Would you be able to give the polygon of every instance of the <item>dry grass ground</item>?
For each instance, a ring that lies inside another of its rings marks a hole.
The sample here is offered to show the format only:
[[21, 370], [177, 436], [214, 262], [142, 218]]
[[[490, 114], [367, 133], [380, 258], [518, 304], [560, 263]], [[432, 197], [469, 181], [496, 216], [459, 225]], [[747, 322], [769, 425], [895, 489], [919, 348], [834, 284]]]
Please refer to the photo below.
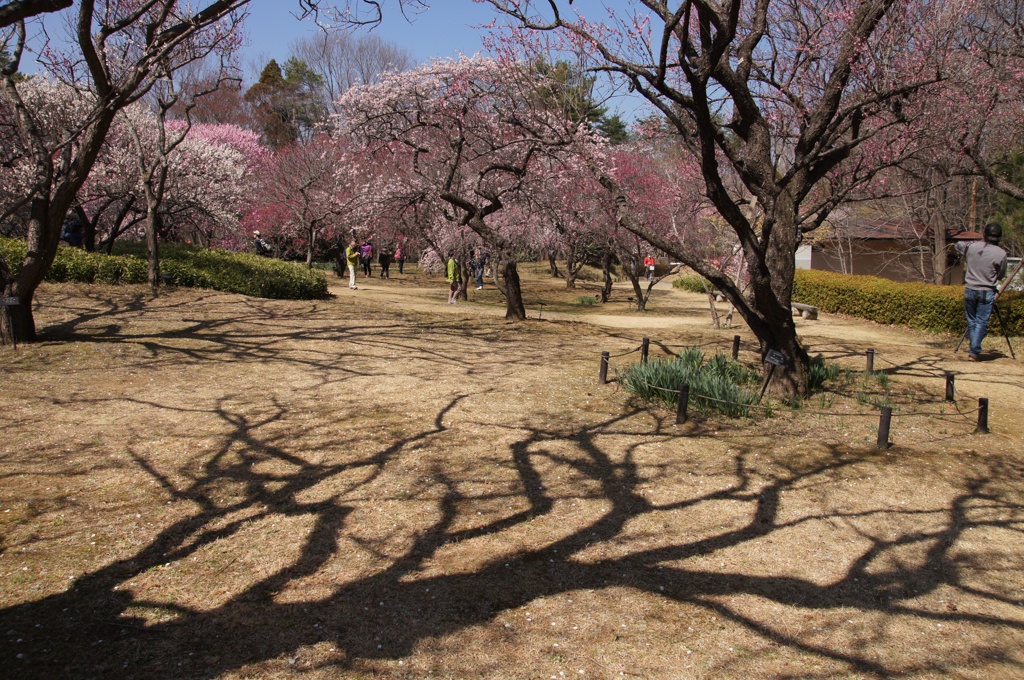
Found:
[[[1024, 677], [1024, 461], [1020, 409], [1024, 370], [1007, 356], [972, 365], [953, 357], [953, 340], [831, 317], [799, 323], [811, 347], [860, 372], [866, 348], [874, 347], [897, 409], [889, 451], [875, 448], [877, 419], [865, 401], [885, 386], [855, 383], [770, 420], [732, 421], [710, 415], [677, 427], [669, 410], [637, 403], [613, 385], [596, 385], [599, 353], [628, 351], [649, 335], [656, 355], [690, 343], [728, 348], [735, 330], [711, 330], [703, 299], [660, 285], [648, 314], [628, 310], [624, 302], [585, 308], [576, 302], [587, 290], [568, 291], [536, 271], [524, 278], [532, 321], [510, 325], [491, 286], [457, 308], [444, 304], [444, 284], [420, 275], [335, 287], [336, 299], [320, 302], [269, 301], [183, 289], [152, 299], [141, 289], [47, 285], [36, 320], [47, 341], [1, 352], [0, 439], [0, 676], [23, 678], [620, 678]], [[990, 397], [992, 435], [973, 434], [975, 416], [942, 404], [945, 370], [956, 371], [960, 410]]]

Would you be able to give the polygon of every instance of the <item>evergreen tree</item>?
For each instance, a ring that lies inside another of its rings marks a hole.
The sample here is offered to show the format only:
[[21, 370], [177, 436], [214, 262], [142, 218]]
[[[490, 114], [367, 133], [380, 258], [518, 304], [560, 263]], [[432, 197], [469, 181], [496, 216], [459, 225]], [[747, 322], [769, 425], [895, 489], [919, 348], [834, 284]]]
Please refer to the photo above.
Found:
[[284, 70], [275, 60], [271, 60], [262, 71], [259, 81], [246, 92], [245, 99], [252, 108], [253, 117], [268, 146], [278, 149], [291, 143], [308, 140], [317, 126], [325, 120], [327, 108], [317, 93], [322, 85], [321, 78], [304, 62], [293, 57], [285, 63]]

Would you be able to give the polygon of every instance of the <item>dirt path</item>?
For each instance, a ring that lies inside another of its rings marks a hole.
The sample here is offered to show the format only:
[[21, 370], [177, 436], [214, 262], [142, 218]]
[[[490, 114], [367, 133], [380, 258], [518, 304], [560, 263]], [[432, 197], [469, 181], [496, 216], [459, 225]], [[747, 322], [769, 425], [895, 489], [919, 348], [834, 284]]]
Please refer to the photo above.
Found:
[[[1024, 435], [1024, 418], [1018, 417], [1019, 404], [1024, 404], [1024, 362], [1011, 358], [1005, 339], [996, 330], [985, 340], [986, 360], [978, 363], [966, 362], [966, 351], [954, 352], [958, 339], [949, 335], [928, 333], [896, 326], [884, 326], [859, 319], [821, 313], [817, 320], [796, 319], [797, 327], [812, 356], [818, 355], [864, 371], [867, 365], [867, 350], [874, 350], [874, 369], [919, 385], [923, 390], [944, 395], [947, 373], [953, 374], [956, 395], [976, 400], [982, 396], [990, 400], [991, 425], [1015, 437]], [[637, 312], [623, 301], [634, 294], [628, 283], [615, 283], [612, 302], [604, 307], [583, 307], [577, 304], [571, 312], [556, 311], [561, 301], [563, 308], [586, 291], [565, 291], [559, 282], [546, 281], [536, 272], [524, 292], [530, 319], [587, 324], [603, 330], [623, 333], [634, 345], [644, 336], [670, 344], [710, 344], [724, 352], [730, 351], [732, 336], [740, 334], [745, 352], [753, 352], [756, 342], [736, 314], [732, 328], [713, 329], [706, 297], [671, 287], [671, 279], [658, 284], [647, 313]], [[330, 287], [339, 300], [370, 300], [383, 307], [469, 319], [504, 319], [504, 306], [490, 283], [484, 293], [470, 289], [469, 302], [456, 306], [447, 306], [445, 288], [417, 273], [406, 280], [361, 279], [359, 291], [350, 291], [340, 282]], [[719, 303], [719, 312], [724, 320], [729, 305]], [[621, 351], [622, 347], [608, 347], [609, 352]], [[542, 306], [537, 302], [547, 299], [549, 304]], [[1019, 351], [1014, 338], [1014, 352]]]
[[[0, 412], [6, 417], [0, 448], [0, 628], [6, 676], [22, 678], [560, 678], [1024, 677], [1024, 469], [1017, 409], [1024, 379], [1020, 365], [1006, 357], [971, 365], [952, 356], [950, 339], [831, 317], [797, 322], [811, 346], [853, 369], [852, 383], [769, 419], [737, 420], [699, 414], [677, 427], [672, 410], [635, 401], [614, 385], [596, 385], [600, 351], [624, 352], [650, 336], [654, 356], [687, 344], [727, 350], [739, 332], [746, 358], [755, 358], [748, 332], [711, 329], [704, 299], [665, 287], [644, 315], [626, 308], [624, 289], [602, 308], [582, 305], [591, 288], [571, 291], [528, 268], [523, 276], [531, 322], [509, 324], [491, 285], [467, 303], [449, 307], [442, 282], [416, 273], [389, 281], [360, 280], [357, 292], [335, 285], [331, 301], [273, 301], [182, 289], [152, 299], [144, 289], [45, 285], [37, 318], [48, 341], [0, 352]], [[870, 346], [900, 406], [939, 414], [895, 417], [892, 449], [875, 448], [878, 380], [858, 377]], [[982, 435], [941, 400], [946, 370], [954, 370], [964, 411], [978, 395], [991, 398], [993, 435]]]

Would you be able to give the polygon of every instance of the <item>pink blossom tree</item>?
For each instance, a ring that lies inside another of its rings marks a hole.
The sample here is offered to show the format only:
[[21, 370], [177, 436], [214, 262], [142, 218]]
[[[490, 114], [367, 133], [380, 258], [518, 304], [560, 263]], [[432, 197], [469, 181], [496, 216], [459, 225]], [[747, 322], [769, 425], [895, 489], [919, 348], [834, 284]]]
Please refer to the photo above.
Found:
[[821, 225], [835, 206], [835, 200], [811, 200], [830, 174], [844, 169], [859, 146], [901, 123], [897, 108], [944, 78], [945, 57], [955, 37], [958, 3], [898, 2], [894, 0], [844, 0], [827, 4], [811, 0], [728, 0], [722, 3], [657, 0], [633, 0], [625, 12], [606, 11], [561, 0], [486, 0], [509, 19], [509, 36], [520, 49], [590, 50], [593, 68], [624, 80], [659, 112], [676, 132], [676, 143], [698, 160], [705, 194], [742, 249], [751, 282], [747, 293], [707, 261], [650, 229], [630, 210], [624, 186], [597, 161], [590, 164], [603, 186], [619, 198], [619, 223], [649, 243], [699, 272], [727, 295], [761, 343], [762, 352], [779, 350], [792, 360], [777, 381], [780, 392], [807, 392], [809, 358], [799, 340], [790, 310], [795, 251], [802, 234]]
[[358, 178], [358, 166], [344, 141], [324, 134], [304, 143], [294, 143], [278, 150], [266, 165], [259, 179], [260, 206], [248, 217], [247, 224], [266, 232], [272, 240], [303, 250], [307, 266], [312, 265], [317, 246], [322, 241], [337, 241], [347, 223], [343, 216], [353, 210], [354, 195], [351, 188]]
[[193, 8], [182, 6], [173, 0], [134, 0], [114, 3], [82, 0], [68, 18], [74, 28], [73, 50], [62, 52], [49, 47], [42, 53], [51, 74], [73, 84], [89, 106], [76, 123], [74, 133], [53, 143], [42, 132], [39, 118], [22, 97], [23, 84], [16, 76], [25, 48], [27, 33], [24, 18], [10, 24], [4, 42], [12, 47], [12, 58], [0, 72], [0, 102], [14, 123], [26, 154], [22, 161], [31, 175], [30, 190], [13, 205], [3, 206], [2, 215], [28, 208], [27, 254], [18, 275], [13, 276], [4, 262], [0, 267], [0, 280], [6, 296], [19, 298], [21, 304], [13, 308], [9, 323], [4, 315], [3, 334], [6, 339], [13, 329], [22, 340], [35, 340], [36, 331], [32, 313], [33, 296], [55, 256], [64, 219], [94, 163], [118, 112], [143, 96], [162, 74], [217, 51], [227, 51], [237, 46], [243, 1], [219, 0]]
[[[5, 296], [18, 298], [21, 303], [0, 317], [0, 334], [6, 342], [15, 331], [20, 339], [28, 342], [37, 338], [32, 310], [35, 291], [55, 258], [64, 219], [93, 166], [118, 111], [143, 97], [161, 76], [214, 53], [227, 53], [239, 45], [241, 23], [249, 0], [205, 0], [190, 5], [173, 0], [79, 0], [15, 0], [0, 7], [0, 38], [12, 57], [0, 66], [0, 109], [13, 126], [25, 154], [19, 158], [29, 188], [12, 203], [0, 207], [0, 220], [23, 211], [27, 214], [27, 256], [16, 277], [0, 258], [0, 285]], [[42, 129], [46, 126], [22, 95], [26, 83], [18, 76], [29, 33], [25, 23], [34, 17], [66, 10], [70, 48], [61, 50], [49, 45], [40, 54], [50, 75], [74, 86], [82, 102], [90, 103], [70, 132], [56, 141], [47, 139]], [[295, 0], [303, 13], [320, 11], [319, 0]]]
[[524, 222], [513, 218], [507, 209], [520, 200], [525, 182], [556, 167], [557, 156], [576, 144], [584, 143], [585, 129], [565, 118], [529, 105], [529, 95], [537, 83], [520, 64], [480, 58], [462, 58], [456, 61], [439, 61], [407, 73], [382, 75], [380, 83], [351, 88], [338, 102], [340, 133], [365, 146], [373, 156], [393, 166], [402, 180], [392, 184], [408, 206], [427, 203], [437, 206], [432, 213], [445, 216], [446, 221], [471, 230], [488, 246], [500, 272], [508, 319], [526, 319], [516, 261], [516, 240]]
[[[169, 157], [169, 167], [160, 208], [162, 229], [161, 238], [191, 241], [198, 244], [237, 248], [247, 241], [241, 230], [241, 219], [251, 208], [251, 197], [256, 194], [255, 186], [256, 178], [270, 154], [255, 132], [234, 125], [214, 124], [197, 124]], [[134, 144], [128, 125], [128, 116], [118, 116], [87, 180], [78, 192], [75, 209], [86, 226], [86, 247], [91, 250], [90, 241], [109, 251], [117, 238], [140, 228], [145, 219], [144, 199], [136, 158], [123, 152]], [[156, 121], [149, 111], [141, 109], [130, 114], [141, 139], [149, 140], [155, 136]]]

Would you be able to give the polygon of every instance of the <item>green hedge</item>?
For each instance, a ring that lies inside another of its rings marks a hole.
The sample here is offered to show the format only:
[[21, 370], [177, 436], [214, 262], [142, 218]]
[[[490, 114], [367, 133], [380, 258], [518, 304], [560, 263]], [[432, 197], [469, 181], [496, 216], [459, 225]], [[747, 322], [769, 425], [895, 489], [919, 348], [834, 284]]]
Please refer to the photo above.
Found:
[[[927, 331], [960, 334], [966, 329], [962, 286], [942, 286], [920, 283], [902, 283], [872, 276], [858, 276], [811, 270], [796, 270], [793, 297], [794, 301], [816, 306], [823, 312], [843, 314], [890, 325], [900, 325]], [[1006, 292], [999, 300], [998, 306], [1010, 336], [1024, 336], [1024, 292]], [[704, 293], [699, 275], [682, 276], [673, 285], [688, 291]], [[993, 317], [991, 329], [998, 332], [998, 321]]]
[[[942, 286], [920, 283], [902, 283], [871, 276], [856, 276], [820, 271], [798, 270], [795, 277], [793, 297], [795, 301], [816, 306], [822, 311], [850, 315], [885, 324], [901, 325], [922, 330], [960, 334], [966, 329], [962, 286]], [[1024, 335], [1024, 293], [1007, 291], [999, 300], [998, 307], [1010, 335]], [[993, 317], [993, 330], [998, 330], [998, 321]]]
[[[169, 285], [210, 289], [272, 299], [321, 299], [328, 295], [326, 274], [321, 270], [245, 253], [236, 253], [170, 244], [161, 251], [161, 273]], [[144, 254], [107, 255], [69, 247], [62, 244], [45, 280], [51, 282], [66, 282], [120, 284], [146, 284], [149, 265]], [[25, 241], [0, 237], [0, 252], [15, 273], [20, 269], [26, 250]]]

